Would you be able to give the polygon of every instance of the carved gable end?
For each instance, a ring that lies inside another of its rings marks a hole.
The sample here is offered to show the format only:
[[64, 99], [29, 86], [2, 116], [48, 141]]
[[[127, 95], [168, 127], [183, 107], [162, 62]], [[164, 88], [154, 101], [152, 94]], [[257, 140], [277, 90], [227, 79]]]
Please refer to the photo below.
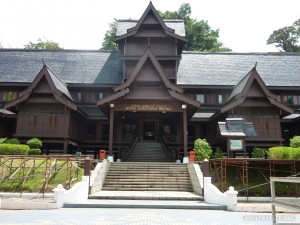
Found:
[[162, 79], [158, 73], [156, 68], [154, 66], [150, 59], [148, 58], [138, 74], [135, 80], [138, 81], [156, 81], [162, 81]]
[[43, 77], [34, 88], [33, 87], [32, 93], [43, 94], [52, 94], [52, 91], [45, 77]]
[[249, 89], [246, 95], [248, 97], [257, 97], [255, 98], [262, 97], [266, 97], [266, 93], [263, 91], [261, 87], [256, 80], [254, 80]]
[[143, 24], [151, 24], [151, 25], [155, 24], [159, 24], [159, 21], [158, 20], [154, 15], [152, 11], [150, 11], [147, 15], [143, 22]]

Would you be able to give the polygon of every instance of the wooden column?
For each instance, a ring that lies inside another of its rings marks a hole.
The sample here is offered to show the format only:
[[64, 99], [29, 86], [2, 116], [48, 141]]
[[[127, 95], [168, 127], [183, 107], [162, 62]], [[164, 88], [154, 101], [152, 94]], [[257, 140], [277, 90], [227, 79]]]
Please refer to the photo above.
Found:
[[68, 145], [69, 141], [68, 140], [64, 140], [63, 145], [63, 153], [66, 154], [67, 154], [68, 149]]
[[[186, 109], [187, 108], [183, 108], [183, 133], [184, 149], [184, 157], [187, 157], [188, 156], [187, 151], [187, 116]], [[186, 107], [186, 105], [184, 106]]]
[[114, 110], [112, 107], [110, 110], [110, 116], [109, 131], [109, 154], [107, 155], [112, 156], [113, 144], [113, 135], [114, 119]]

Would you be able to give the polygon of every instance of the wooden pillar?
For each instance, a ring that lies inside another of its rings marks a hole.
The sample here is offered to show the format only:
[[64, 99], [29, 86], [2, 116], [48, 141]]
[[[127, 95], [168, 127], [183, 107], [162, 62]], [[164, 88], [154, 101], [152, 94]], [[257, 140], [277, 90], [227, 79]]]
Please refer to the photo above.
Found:
[[[184, 157], [187, 157], [188, 156], [187, 151], [187, 141], [188, 143], [187, 136], [188, 136], [187, 133], [187, 114], [186, 109], [187, 108], [183, 108], [183, 133], [184, 149]], [[186, 105], [184, 106], [186, 107]]]
[[68, 148], [68, 140], [64, 140], [63, 145], [63, 153], [66, 154], [67, 154]]
[[112, 156], [113, 154], [112, 155], [113, 146], [113, 135], [114, 119], [114, 110], [112, 107], [110, 110], [110, 116], [109, 131], [109, 154], [107, 155]]

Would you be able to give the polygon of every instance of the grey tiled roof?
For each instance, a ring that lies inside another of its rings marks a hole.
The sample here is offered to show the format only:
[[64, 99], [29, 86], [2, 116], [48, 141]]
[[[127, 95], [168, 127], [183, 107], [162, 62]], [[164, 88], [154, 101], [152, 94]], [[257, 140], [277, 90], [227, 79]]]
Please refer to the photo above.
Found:
[[284, 53], [211, 53], [189, 52], [183, 52], [181, 61], [179, 67], [177, 78], [177, 84], [182, 85], [236, 85], [254, 66], [257, 61], [257, 71], [267, 86], [300, 86], [300, 54]]
[[242, 78], [242, 80], [240, 80], [240, 81], [234, 88], [232, 92], [227, 101], [228, 101], [235, 96], [241, 93], [244, 89], [245, 85], [246, 85], [249, 78], [251, 74], [251, 73], [250, 71], [247, 75]]
[[[274, 53], [265, 54], [261, 53], [215, 53], [183, 52], [179, 67], [177, 78], [177, 84], [182, 85], [225, 85], [236, 86], [254, 66], [257, 61], [257, 71], [267, 86], [300, 86], [300, 54]], [[101, 84], [118, 84], [122, 83], [121, 61], [119, 58], [119, 52], [115, 51], [79, 51], [73, 50], [51, 51], [23, 50], [18, 50], [4, 49], [0, 51], [0, 82], [32, 82], [43, 66], [43, 60], [59, 78], [66, 83]]]
[[4, 49], [0, 51], [0, 82], [32, 82], [43, 66], [43, 60], [50, 68], [56, 74], [66, 83], [82, 83], [111, 84], [118, 84], [122, 82], [121, 63], [119, 59], [119, 52], [115, 51], [83, 51], [71, 50], [53, 51], [31, 50], [22, 50]]
[[[118, 22], [116, 36], [120, 36], [126, 34], [128, 29], [133, 28], [138, 22], [138, 20], [118, 20]], [[175, 34], [185, 37], [185, 32], [184, 21], [182, 20], [164, 20], [166, 26], [170, 28], [175, 30]]]
[[222, 136], [256, 136], [256, 133], [252, 122], [245, 122], [243, 118], [228, 118], [227, 117], [226, 122], [218, 122], [219, 129]]
[[80, 106], [81, 109], [90, 117], [100, 117], [104, 119], [108, 119], [107, 118], [103, 112], [97, 107], [95, 106], [96, 107], [88, 106]]
[[49, 67], [49, 75], [50, 75], [53, 82], [56, 88], [64, 94], [70, 99], [73, 100], [71, 95], [66, 85], [57, 75], [53, 73], [51, 69]]

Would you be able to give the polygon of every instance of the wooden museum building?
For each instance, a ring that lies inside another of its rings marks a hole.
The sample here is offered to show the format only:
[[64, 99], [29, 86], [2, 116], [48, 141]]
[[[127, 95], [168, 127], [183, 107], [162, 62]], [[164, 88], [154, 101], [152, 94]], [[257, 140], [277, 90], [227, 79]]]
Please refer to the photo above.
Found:
[[300, 54], [288, 53], [234, 53], [186, 52], [182, 50], [187, 42], [183, 20], [162, 20], [151, 2], [139, 20], [118, 20], [116, 39], [119, 51], [42, 50], [0, 49], [0, 137], [17, 137], [23, 142], [33, 137], [39, 137], [44, 142], [44, 150], [48, 153], [73, 153], [79, 150], [84, 153], [97, 155], [100, 149], [105, 149], [108, 155], [125, 161], [132, 148], [143, 143], [159, 142], [162, 150], [166, 152], [170, 161], [185, 158], [192, 149], [195, 138], [206, 138], [213, 147], [218, 147], [226, 152], [226, 137], [222, 137], [218, 123], [230, 118], [242, 118], [247, 122], [252, 122], [256, 135], [245, 138], [245, 143], [248, 153], [254, 147], [284, 145], [293, 135], [299, 135], [300, 115], [298, 111], [300, 104]]

